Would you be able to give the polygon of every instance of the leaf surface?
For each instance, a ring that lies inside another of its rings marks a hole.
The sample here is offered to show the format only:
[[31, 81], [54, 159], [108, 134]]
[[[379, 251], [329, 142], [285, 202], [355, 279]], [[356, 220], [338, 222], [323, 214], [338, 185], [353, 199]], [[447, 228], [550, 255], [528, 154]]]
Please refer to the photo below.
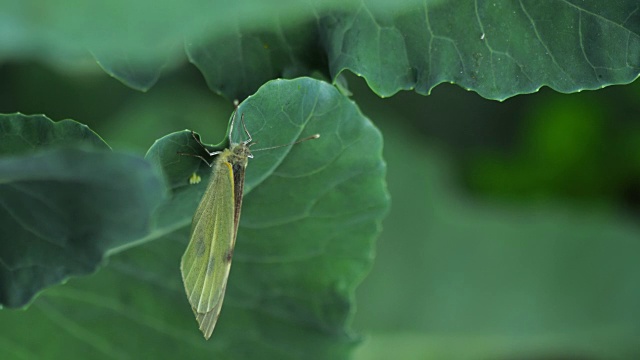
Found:
[[152, 210], [162, 199], [164, 188], [161, 179], [148, 162], [138, 157], [110, 152], [107, 145], [87, 127], [70, 120], [55, 123], [41, 115], [31, 116], [14, 114], [0, 116], [0, 150], [3, 155], [0, 160], [0, 304], [11, 307], [24, 306], [43, 288], [65, 281], [70, 276], [85, 275], [94, 271], [102, 262], [106, 252], [116, 247], [122, 246], [147, 234]]

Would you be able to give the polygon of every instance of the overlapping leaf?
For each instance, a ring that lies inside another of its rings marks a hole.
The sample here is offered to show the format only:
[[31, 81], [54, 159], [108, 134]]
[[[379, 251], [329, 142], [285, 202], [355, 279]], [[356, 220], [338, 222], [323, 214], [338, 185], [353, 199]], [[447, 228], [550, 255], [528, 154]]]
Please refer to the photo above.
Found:
[[389, 96], [401, 90], [415, 89], [419, 93], [428, 94], [434, 86], [444, 82], [456, 83], [487, 98], [501, 100], [518, 94], [535, 92], [544, 85], [561, 92], [573, 92], [632, 82], [640, 73], [640, 18], [635, 1], [619, 0], [602, 5], [601, 1], [569, 1], [503, 2], [454, 0], [438, 2], [426, 1], [406, 9], [382, 13], [370, 12], [365, 4], [355, 11], [320, 14], [319, 20], [295, 27], [279, 22], [275, 30], [250, 31], [234, 30], [227, 38], [213, 37], [210, 43], [192, 42], [188, 48], [192, 60], [202, 71], [212, 89], [233, 98], [241, 97], [257, 85], [249, 80], [294, 75], [308, 67], [318, 68], [317, 60], [326, 58], [328, 71], [333, 78], [345, 70], [349, 70], [365, 78], [370, 87], [381, 96]]
[[147, 234], [152, 210], [161, 201], [164, 188], [161, 180], [149, 163], [138, 157], [111, 153], [105, 143], [85, 126], [70, 120], [54, 123], [42, 115], [30, 116], [14, 114], [0, 116], [0, 149], [5, 156], [0, 158], [0, 304], [12, 307], [24, 306], [37, 293], [45, 287], [64, 281], [71, 275], [85, 275], [94, 271], [100, 264], [106, 252], [115, 247], [122, 246]]

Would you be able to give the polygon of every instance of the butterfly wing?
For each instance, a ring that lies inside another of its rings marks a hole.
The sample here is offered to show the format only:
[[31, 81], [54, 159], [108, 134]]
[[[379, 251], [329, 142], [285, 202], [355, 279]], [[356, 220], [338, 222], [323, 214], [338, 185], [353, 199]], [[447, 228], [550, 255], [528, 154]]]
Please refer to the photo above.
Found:
[[231, 263], [231, 256], [235, 239], [235, 230], [234, 217], [235, 211], [233, 170], [231, 164], [221, 155], [214, 165], [211, 179], [193, 218], [190, 241], [181, 261], [181, 271], [186, 293], [200, 327], [206, 339], [210, 337], [217, 321], [222, 305]]

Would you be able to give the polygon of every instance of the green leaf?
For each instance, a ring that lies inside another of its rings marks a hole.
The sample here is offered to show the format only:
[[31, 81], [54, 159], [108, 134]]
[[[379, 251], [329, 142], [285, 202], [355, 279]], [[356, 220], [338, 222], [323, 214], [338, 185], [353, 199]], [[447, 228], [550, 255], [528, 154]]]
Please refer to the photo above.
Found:
[[163, 183], [149, 163], [136, 156], [111, 153], [105, 143], [85, 126], [69, 120], [54, 123], [42, 115], [30, 116], [14, 114], [0, 116], [0, 151], [8, 156], [0, 158], [0, 304], [11, 307], [24, 306], [43, 288], [65, 281], [69, 277], [91, 273], [100, 265], [106, 252], [145, 235], [148, 231], [150, 213], [162, 199]]
[[[26, 312], [0, 311], [0, 357], [79, 358], [181, 358], [346, 359], [358, 341], [349, 328], [354, 306], [353, 291], [371, 267], [373, 244], [389, 202], [385, 184], [385, 164], [381, 158], [382, 140], [380, 133], [359, 111], [354, 104], [327, 83], [304, 78], [292, 81], [281, 80], [269, 82], [239, 106], [257, 148], [287, 143], [309, 134], [320, 133], [319, 139], [279, 149], [256, 151], [248, 166], [242, 217], [225, 302], [214, 334], [208, 342], [203, 339], [186, 298], [179, 272], [179, 262], [188, 240], [189, 222], [208, 180], [209, 167], [197, 158], [177, 155], [178, 151], [204, 153], [188, 131], [175, 133], [158, 140], [150, 149], [146, 158], [161, 165], [174, 195], [159, 210], [152, 236], [161, 238], [110, 257], [109, 265], [91, 277], [73, 279], [65, 285], [46, 291]], [[202, 183], [191, 185], [187, 181], [194, 170], [203, 177]], [[239, 128], [232, 136], [245, 138]]]
[[[324, 70], [328, 79], [327, 65], [325, 60], [326, 56], [319, 46], [318, 30], [308, 22], [293, 26], [288, 26], [283, 35], [280, 31], [268, 30], [255, 31], [239, 30], [231, 31], [228, 35], [215, 37], [213, 41], [187, 41], [186, 50], [190, 61], [199, 68], [205, 78], [210, 89], [230, 99], [243, 99], [254, 92], [263, 84], [269, 80], [282, 77], [293, 78], [310, 74], [316, 69]], [[283, 21], [275, 19], [264, 29], [279, 29]]]
[[[286, 330], [308, 325], [326, 335], [347, 336], [348, 319], [352, 310], [352, 292], [370, 265], [371, 242], [379, 231], [379, 223], [388, 204], [384, 181], [385, 167], [381, 157], [381, 138], [379, 133], [349, 100], [328, 84], [307, 77], [291, 81], [279, 80], [269, 82], [239, 106], [238, 112], [244, 116], [247, 127], [257, 145], [246, 172], [244, 203], [227, 296], [217, 328], [234, 322], [233, 314], [225, 316], [225, 307], [229, 304], [275, 316], [284, 321]], [[197, 158], [177, 155], [178, 152], [207, 156], [188, 131], [172, 134], [156, 142], [147, 155], [150, 160], [160, 162], [174, 191], [174, 198], [158, 210], [158, 234], [189, 225], [194, 210], [204, 190], [210, 171], [209, 167]], [[289, 143], [315, 133], [321, 134], [320, 139], [290, 147], [261, 151], [256, 149]], [[189, 185], [188, 179], [195, 170], [204, 180], [197, 186]], [[246, 138], [237, 122], [233, 137], [238, 140]], [[212, 149], [221, 149], [227, 145], [223, 142]], [[276, 341], [293, 341], [283, 336]], [[225, 337], [216, 332], [213, 337]]]
[[87, 146], [97, 149], [110, 150], [109, 146], [95, 133], [85, 125], [79, 123], [68, 119], [57, 122], [52, 121], [43, 115], [25, 115], [18, 113], [13, 114], [0, 114], [0, 156], [22, 155], [28, 153], [39, 150], [43, 147], [54, 147], [74, 145]]
[[608, 85], [629, 83], [640, 75], [640, 17], [635, 0], [600, 1], [596, 0], [579, 1], [491, 2], [472, 2], [461, 0], [454, 0], [431, 5], [426, 3], [410, 12], [381, 17], [363, 11], [347, 16], [336, 16], [326, 20], [329, 63], [333, 75], [348, 69], [364, 77], [372, 89], [382, 96], [389, 96], [402, 89], [413, 89], [427, 95], [435, 85], [444, 82], [454, 82], [487, 98], [502, 100], [517, 94], [534, 92], [544, 85], [565, 93], [589, 89], [598, 89]]
[[365, 78], [370, 87], [382, 97], [390, 96], [401, 90], [415, 89], [419, 93], [428, 95], [433, 87], [444, 82], [455, 83], [486, 98], [502, 100], [517, 94], [536, 92], [543, 85], [567, 93], [590, 89], [598, 89], [608, 85], [630, 83], [640, 75], [640, 17], [635, 0], [608, 1], [605, 5], [599, 0], [578, 1], [492, 2], [471, 2], [462, 0], [440, 1], [424, 1], [419, 4], [389, 12], [370, 12], [364, 7], [352, 12], [325, 13], [318, 20], [282, 29], [278, 25], [256, 31], [234, 31], [227, 38], [213, 37], [206, 43], [195, 41], [187, 47], [191, 60], [203, 73], [211, 89], [232, 98], [242, 98], [266, 78], [297, 76], [307, 68], [322, 66], [317, 59], [327, 58], [329, 71], [335, 79], [345, 69]]

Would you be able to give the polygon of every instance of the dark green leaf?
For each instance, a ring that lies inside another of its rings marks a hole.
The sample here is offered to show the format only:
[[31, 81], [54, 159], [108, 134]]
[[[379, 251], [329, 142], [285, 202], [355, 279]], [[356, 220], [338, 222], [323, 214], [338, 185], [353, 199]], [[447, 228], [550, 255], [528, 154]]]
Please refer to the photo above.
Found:
[[297, 76], [309, 67], [323, 66], [326, 57], [329, 72], [335, 77], [345, 70], [349, 70], [366, 79], [370, 87], [381, 96], [390, 96], [401, 90], [413, 89], [422, 94], [428, 94], [434, 86], [444, 82], [456, 83], [487, 98], [502, 100], [517, 94], [534, 92], [544, 85], [565, 93], [631, 82], [640, 75], [640, 18], [635, 0], [617, 0], [604, 3], [598, 0], [574, 1], [499, 2], [454, 0], [448, 1], [425, 1], [408, 9], [400, 7], [390, 12], [368, 12], [365, 6], [354, 12], [322, 13], [317, 20], [294, 26], [274, 26], [256, 31], [232, 29], [227, 37], [213, 36], [209, 42], [194, 41], [188, 47], [192, 60], [202, 71], [212, 89], [234, 99], [252, 92], [265, 78]]
[[451, 0], [445, 2], [425, 5], [408, 12], [391, 16], [376, 16], [364, 11], [325, 19], [324, 28], [328, 29], [327, 38], [329, 61], [333, 75], [347, 68], [366, 78], [371, 88], [382, 96], [389, 96], [402, 89], [416, 89], [418, 93], [428, 94], [435, 85], [444, 82], [454, 82], [487, 98], [501, 100], [519, 93], [532, 93], [544, 85], [565, 93], [631, 82], [640, 75], [640, 17], [637, 0], [597, 1], [563, 1], [549, 0], [530, 2], [504, 2]]
[[[315, 26], [306, 23], [295, 26], [289, 26], [284, 33], [279, 31], [267, 30], [259, 32], [236, 30], [223, 37], [218, 37], [212, 42], [192, 41], [186, 47], [187, 53], [191, 62], [198, 67], [205, 77], [210, 89], [225, 96], [230, 99], [243, 99], [254, 92], [267, 81], [277, 78], [292, 78], [311, 74], [314, 69], [321, 69], [328, 73], [324, 54], [319, 46], [320, 42], [319, 35]], [[282, 21], [273, 20], [270, 29], [279, 29], [282, 25]]]
[[50, 147], [76, 145], [92, 147], [98, 149], [108, 150], [109, 146], [95, 133], [85, 125], [72, 120], [63, 120], [55, 123], [43, 115], [25, 115], [17, 113], [15, 114], [0, 114], [0, 156], [20, 155], [38, 150], [44, 147]]
[[149, 163], [137, 157], [104, 151], [107, 146], [85, 126], [69, 120], [54, 123], [43, 116], [27, 116], [17, 114], [0, 116], [0, 142], [4, 153], [12, 156], [0, 157], [0, 305], [19, 307], [27, 304], [36, 293], [46, 287], [63, 281], [70, 276], [88, 274], [98, 267], [107, 251], [126, 244], [147, 234], [150, 215], [153, 209], [162, 200], [163, 184]]

